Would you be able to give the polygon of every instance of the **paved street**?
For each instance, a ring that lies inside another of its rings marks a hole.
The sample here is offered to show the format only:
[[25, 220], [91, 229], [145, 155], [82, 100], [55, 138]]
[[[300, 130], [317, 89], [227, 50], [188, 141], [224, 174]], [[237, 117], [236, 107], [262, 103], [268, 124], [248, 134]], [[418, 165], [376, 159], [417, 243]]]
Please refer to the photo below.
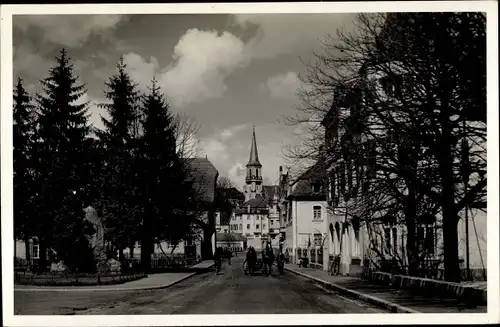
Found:
[[230, 267], [225, 261], [220, 274], [208, 273], [195, 276], [167, 289], [129, 292], [15, 292], [15, 314], [57, 314], [162, 314], [247, 314], [334, 313], [384, 313], [385, 311], [359, 301], [353, 300], [324, 289], [309, 280], [291, 274], [268, 276], [245, 276], [241, 268], [243, 258], [238, 256]]

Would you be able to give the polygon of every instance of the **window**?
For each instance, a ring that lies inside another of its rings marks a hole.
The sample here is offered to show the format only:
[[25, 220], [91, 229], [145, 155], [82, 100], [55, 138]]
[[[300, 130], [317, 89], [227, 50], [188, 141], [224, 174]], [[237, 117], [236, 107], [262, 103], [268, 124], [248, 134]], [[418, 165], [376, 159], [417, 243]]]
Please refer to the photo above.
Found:
[[260, 216], [258, 214], [256, 217], [256, 220], [259, 220], [260, 218]]
[[239, 230], [243, 229], [242, 228], [242, 224], [239, 224]]
[[391, 229], [389, 228], [384, 228], [384, 233], [385, 249], [388, 254], [391, 254]]
[[321, 246], [322, 240], [322, 235], [320, 234], [314, 234], [314, 245], [317, 246]]
[[247, 229], [250, 229], [250, 224], [247, 224]]
[[314, 206], [313, 209], [313, 219], [317, 220], [321, 219], [321, 206]]
[[258, 223], [256, 226], [256, 229], [259, 229], [260, 227], [260, 225]]
[[263, 229], [266, 229], [266, 224], [263, 224]]
[[392, 231], [392, 246], [395, 252], [396, 254], [398, 250], [398, 233], [397, 228], [393, 228]]
[[346, 184], [345, 168], [345, 164], [343, 161], [340, 165], [339, 170], [339, 190], [338, 194], [341, 195], [345, 194]]
[[401, 88], [403, 80], [402, 76], [387, 76], [380, 79], [380, 85], [383, 91], [387, 97], [399, 97], [403, 94], [401, 92], [402, 88]]
[[426, 231], [425, 241], [426, 241], [425, 249], [428, 254], [433, 255], [435, 254], [435, 238], [434, 227], [432, 226], [427, 226]]
[[270, 222], [271, 227], [273, 224], [274, 226], [274, 221], [272, 219]]
[[38, 259], [40, 256], [40, 249], [39, 245], [37, 241], [33, 241], [32, 252], [32, 259]]
[[259, 170], [257, 167], [256, 172], [256, 176], [259, 176]]
[[315, 193], [317, 193], [321, 192], [321, 184], [317, 183], [314, 183], [312, 186], [312, 191]]

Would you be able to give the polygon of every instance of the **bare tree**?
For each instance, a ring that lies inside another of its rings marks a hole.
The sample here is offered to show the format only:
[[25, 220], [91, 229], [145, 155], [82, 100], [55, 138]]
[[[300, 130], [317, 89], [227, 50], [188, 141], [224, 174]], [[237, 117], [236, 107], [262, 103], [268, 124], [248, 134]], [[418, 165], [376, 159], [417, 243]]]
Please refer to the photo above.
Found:
[[[298, 107], [299, 115], [286, 119], [288, 124], [299, 125], [319, 117], [326, 119], [332, 111], [335, 128], [327, 127], [326, 138], [316, 129], [312, 131], [300, 149], [288, 154], [294, 161], [323, 157], [327, 169], [333, 161], [341, 164], [334, 178], [340, 177], [335, 197], [343, 197], [344, 202], [370, 225], [387, 216], [394, 216], [393, 223], [404, 224], [407, 231], [407, 247], [411, 269], [415, 269], [419, 259], [415, 228], [421, 218], [441, 215], [443, 228], [446, 280], [459, 280], [458, 260], [457, 215], [465, 206], [484, 207], [486, 179], [485, 174], [485, 82], [484, 15], [471, 13], [434, 13], [430, 14], [363, 14], [358, 16], [353, 32], [338, 31], [337, 38], [327, 35], [324, 44], [325, 53], [315, 53], [315, 62], [306, 64], [307, 74], [301, 77], [306, 86], [299, 93], [301, 101]], [[476, 74], [464, 73], [465, 66], [473, 61], [476, 66]], [[455, 54], [449, 56], [450, 50], [439, 43], [445, 43]], [[318, 145], [325, 144], [323, 154]], [[479, 44], [472, 49], [468, 44]]]
[[217, 182], [217, 188], [220, 189], [225, 189], [236, 188], [236, 184], [230, 179], [227, 177], [223, 177], [225, 176], [221, 177], [220, 177]]
[[194, 158], [201, 156], [200, 140], [197, 138], [197, 134], [201, 127], [194, 118], [190, 117], [183, 113], [177, 113], [175, 117], [176, 133], [175, 137], [176, 137], [178, 156], [181, 158]]

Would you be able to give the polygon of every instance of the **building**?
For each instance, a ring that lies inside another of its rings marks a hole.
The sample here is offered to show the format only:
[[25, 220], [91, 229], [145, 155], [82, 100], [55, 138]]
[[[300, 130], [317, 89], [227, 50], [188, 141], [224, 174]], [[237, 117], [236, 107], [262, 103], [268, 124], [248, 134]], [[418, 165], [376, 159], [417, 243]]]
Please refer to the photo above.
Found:
[[[325, 146], [330, 156], [327, 163], [328, 179], [328, 203], [331, 224], [328, 229], [330, 233], [328, 249], [330, 260], [333, 255], [341, 255], [341, 273], [346, 274], [357, 274], [365, 263], [374, 263], [378, 267], [387, 267], [394, 259], [405, 269], [409, 263], [407, 249], [408, 231], [405, 223], [388, 214], [384, 214], [369, 221], [360, 222], [358, 218], [364, 214], [356, 211], [357, 204], [365, 203], [371, 198], [366, 195], [377, 192], [371, 188], [370, 179], [379, 160], [376, 155], [378, 144], [359, 135], [347, 135], [340, 124], [339, 114], [344, 118], [356, 115], [362, 94], [359, 90], [359, 83], [367, 83], [375, 87], [379, 99], [390, 99], [395, 89], [399, 87], [397, 77], [393, 80], [388, 79], [384, 71], [391, 67], [392, 62], [385, 62], [386, 69], [380, 69], [375, 65], [362, 69], [359, 76], [336, 91], [331, 109], [321, 122], [325, 129]], [[485, 277], [486, 263], [486, 214], [474, 208], [469, 215], [469, 247], [466, 246], [466, 238], [464, 212], [460, 213], [461, 218], [458, 223], [459, 253], [462, 269], [466, 266], [467, 251], [469, 255], [469, 263], [473, 277], [480, 280]], [[440, 214], [416, 217], [414, 235], [420, 260], [438, 271], [436, 278], [442, 278], [443, 242]], [[361, 150], [362, 156], [345, 155], [339, 147], [339, 142], [350, 136], [351, 146]], [[376, 139], [383, 139], [391, 136], [379, 134]], [[390, 70], [398, 71], [396, 67]], [[373, 130], [371, 134], [377, 134]]]
[[[193, 158], [186, 161], [190, 168], [190, 175], [193, 181], [193, 186], [201, 205], [200, 220], [200, 225], [194, 236], [175, 244], [168, 242], [163, 242], [154, 245], [153, 256], [160, 256], [166, 253], [193, 255], [199, 254], [204, 258], [210, 258], [215, 248], [215, 206], [214, 206], [216, 182], [218, 177], [218, 171], [207, 158]], [[26, 251], [30, 251], [30, 258], [32, 262], [40, 259], [40, 248], [36, 237], [29, 241], [28, 246], [21, 240], [15, 240], [14, 256], [21, 261], [27, 259]], [[141, 244], [138, 240], [132, 250], [128, 247], [123, 249], [123, 254], [125, 258], [140, 258], [141, 248]], [[50, 250], [46, 251], [50, 254]]]
[[230, 187], [226, 188], [222, 187], [218, 187], [216, 190], [216, 231], [223, 233], [232, 233], [236, 231], [238, 226], [235, 223], [236, 214], [236, 210], [245, 200], [244, 194], [234, 187]]
[[217, 247], [220, 247], [224, 249], [229, 249], [233, 252], [240, 252], [244, 251], [247, 246], [247, 241], [246, 237], [241, 234], [231, 233], [218, 233], [216, 237], [216, 243]]
[[[325, 262], [325, 248], [328, 235], [328, 213], [326, 189], [326, 174], [324, 162], [320, 160], [303, 174], [289, 184], [286, 200], [287, 214], [282, 216], [285, 223], [285, 241], [284, 246], [290, 255], [293, 262], [297, 263], [298, 259], [309, 256], [311, 264], [323, 267], [323, 262]], [[325, 269], [328, 265], [324, 265]]]
[[245, 202], [236, 209], [234, 220], [231, 225], [233, 225], [233, 232], [241, 234], [247, 238], [247, 244], [253, 246], [257, 249], [261, 249], [265, 242], [270, 241], [274, 247], [279, 247], [279, 237], [280, 233], [278, 199], [278, 185], [263, 185], [262, 170], [262, 165], [259, 160], [256, 138], [254, 127], [252, 136], [250, 154], [249, 160], [246, 166], [247, 173], [244, 188]]

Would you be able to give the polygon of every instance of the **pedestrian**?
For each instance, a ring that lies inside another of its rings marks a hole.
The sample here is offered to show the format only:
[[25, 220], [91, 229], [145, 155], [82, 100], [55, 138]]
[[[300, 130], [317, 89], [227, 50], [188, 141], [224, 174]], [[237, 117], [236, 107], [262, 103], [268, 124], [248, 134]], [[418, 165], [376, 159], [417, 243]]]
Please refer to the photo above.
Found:
[[277, 262], [279, 273], [282, 274], [284, 273], [284, 270], [285, 256], [282, 251], [281, 249], [279, 254]]
[[227, 252], [228, 260], [228, 264], [231, 265], [232, 252], [230, 248], [229, 247]]
[[220, 246], [215, 249], [214, 257], [215, 271], [217, 275], [220, 272], [221, 268], [221, 263], [222, 257], [221, 259], [222, 253]]
[[272, 274], [272, 265], [274, 261], [274, 255], [273, 250], [270, 243], [268, 242], [265, 249], [263, 253], [263, 262], [265, 266], [265, 271], [268, 276], [271, 276]]
[[248, 249], [245, 260], [243, 264], [244, 267], [245, 263], [247, 265], [247, 269], [245, 271], [249, 270], [248, 271], [248, 273], [253, 276], [255, 264], [253, 250], [254, 249], [250, 246]]
[[287, 263], [288, 265], [289, 261], [289, 253], [287, 248], [285, 251], [285, 263]]
[[251, 274], [253, 275], [255, 272], [255, 267], [257, 263], [257, 254], [255, 249], [252, 245], [251, 247], [251, 256], [250, 254], [251, 260]]

